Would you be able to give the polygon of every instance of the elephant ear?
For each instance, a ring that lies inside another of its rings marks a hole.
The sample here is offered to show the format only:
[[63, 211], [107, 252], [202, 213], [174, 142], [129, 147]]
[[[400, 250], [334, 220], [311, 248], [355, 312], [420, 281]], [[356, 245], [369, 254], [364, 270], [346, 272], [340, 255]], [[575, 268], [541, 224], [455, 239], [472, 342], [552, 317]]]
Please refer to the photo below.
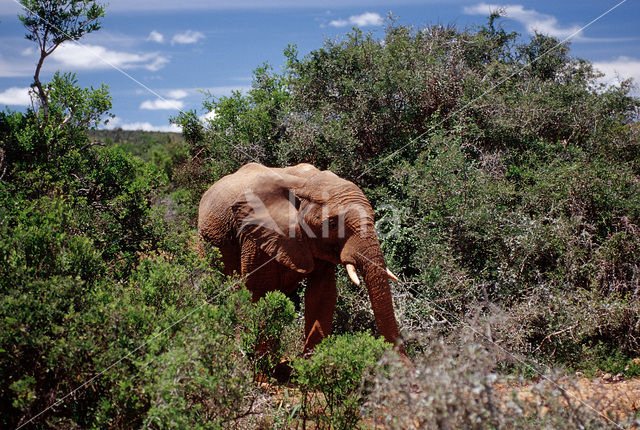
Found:
[[258, 244], [262, 250], [282, 264], [300, 273], [308, 273], [313, 270], [314, 262], [310, 248], [303, 237], [298, 220], [298, 213], [295, 196], [290, 189], [302, 180], [299, 178], [291, 177], [291, 175], [264, 174], [257, 177], [236, 200], [232, 206], [232, 210], [235, 216], [237, 231], [242, 240], [250, 240]]

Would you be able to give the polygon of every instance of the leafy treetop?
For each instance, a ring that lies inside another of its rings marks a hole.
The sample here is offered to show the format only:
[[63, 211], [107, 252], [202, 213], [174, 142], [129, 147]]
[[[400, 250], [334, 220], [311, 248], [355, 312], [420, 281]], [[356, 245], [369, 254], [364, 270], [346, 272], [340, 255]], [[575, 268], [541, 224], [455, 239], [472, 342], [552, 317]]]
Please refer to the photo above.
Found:
[[86, 34], [97, 30], [101, 28], [100, 18], [104, 16], [105, 6], [95, 0], [20, 0], [20, 4], [25, 8], [25, 14], [17, 16], [27, 30], [25, 37], [37, 43], [40, 51], [40, 57], [36, 67], [32, 87], [36, 88], [38, 97], [42, 108], [45, 122], [48, 114], [48, 106], [47, 93], [39, 78], [40, 72], [45, 58], [54, 52], [63, 42], [71, 40], [76, 41]]

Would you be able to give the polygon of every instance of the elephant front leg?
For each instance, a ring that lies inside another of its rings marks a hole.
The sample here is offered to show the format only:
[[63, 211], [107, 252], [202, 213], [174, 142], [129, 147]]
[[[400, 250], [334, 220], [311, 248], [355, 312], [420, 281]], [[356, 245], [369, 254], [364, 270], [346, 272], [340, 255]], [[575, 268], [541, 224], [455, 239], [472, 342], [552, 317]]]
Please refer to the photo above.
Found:
[[336, 305], [337, 294], [335, 278], [335, 265], [327, 262], [320, 264], [316, 264], [315, 268], [309, 277], [305, 293], [305, 341], [303, 355], [307, 356], [311, 354], [315, 346], [325, 337], [331, 333], [332, 323], [334, 313]]

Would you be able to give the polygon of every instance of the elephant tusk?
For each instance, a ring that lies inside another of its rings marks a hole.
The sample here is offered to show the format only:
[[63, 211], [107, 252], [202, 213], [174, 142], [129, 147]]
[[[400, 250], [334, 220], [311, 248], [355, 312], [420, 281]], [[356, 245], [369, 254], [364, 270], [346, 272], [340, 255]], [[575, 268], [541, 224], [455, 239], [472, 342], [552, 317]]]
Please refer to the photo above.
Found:
[[350, 279], [356, 286], [360, 286], [360, 281], [357, 274], [355, 267], [353, 264], [346, 264], [345, 266]]
[[397, 282], [399, 282], [399, 278], [388, 268], [386, 268], [386, 271], [389, 278]]

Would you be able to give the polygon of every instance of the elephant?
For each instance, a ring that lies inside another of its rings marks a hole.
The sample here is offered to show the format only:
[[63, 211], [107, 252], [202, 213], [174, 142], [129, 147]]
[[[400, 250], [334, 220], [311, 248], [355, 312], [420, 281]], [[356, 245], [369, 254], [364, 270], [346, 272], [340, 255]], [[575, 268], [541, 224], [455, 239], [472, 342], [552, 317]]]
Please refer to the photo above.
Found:
[[307, 163], [281, 168], [270, 168], [257, 163], [250, 163], [214, 183], [201, 198], [198, 216], [198, 235], [202, 245], [210, 244], [219, 249], [225, 275], [241, 274], [254, 302], [270, 291], [278, 290], [288, 295], [294, 293], [302, 280], [307, 279], [304, 296], [305, 312], [305, 338], [303, 356], [309, 356], [317, 344], [330, 333], [337, 297], [335, 270], [337, 265], [343, 264], [352, 282], [360, 286], [359, 271], [364, 279], [379, 332], [389, 342], [405, 357], [392, 302], [389, 279], [399, 280], [386, 266], [379, 241], [374, 229], [374, 212], [368, 200], [358, 186], [327, 170], [322, 171]]

